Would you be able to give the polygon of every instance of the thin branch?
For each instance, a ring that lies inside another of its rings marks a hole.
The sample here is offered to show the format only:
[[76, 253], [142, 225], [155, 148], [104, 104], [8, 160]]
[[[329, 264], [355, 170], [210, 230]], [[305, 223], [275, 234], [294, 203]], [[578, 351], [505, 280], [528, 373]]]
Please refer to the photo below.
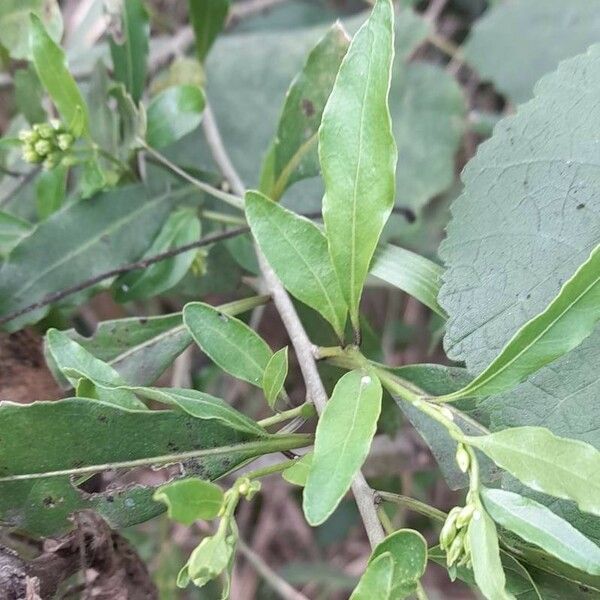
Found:
[[[281, 282], [258, 247], [256, 247], [259, 264], [266, 287], [271, 296], [294, 347], [306, 387], [308, 399], [314, 403], [319, 415], [323, 412], [328, 398], [317, 368], [313, 352], [314, 347], [308, 337], [292, 302]], [[352, 490], [368, 536], [371, 546], [375, 547], [385, 536], [377, 514], [373, 491], [369, 486], [360, 470], [352, 484]], [[214, 116], [207, 102], [203, 123], [204, 131], [215, 161], [226, 178], [228, 172], [232, 178], [230, 182], [235, 192], [241, 195], [246, 191], [244, 185], [232, 164], [225, 150]]]
[[296, 590], [286, 581], [274, 571], [269, 566], [259, 555], [255, 552], [240, 538], [237, 539], [237, 547], [248, 561], [262, 577], [269, 586], [284, 600], [309, 600], [306, 596]]
[[173, 257], [192, 249], [205, 246], [243, 234], [249, 231], [249, 227], [241, 227], [206, 236], [198, 240], [169, 250], [145, 259], [130, 263], [95, 276], [73, 286], [48, 294], [41, 300], [0, 318], [0, 326], [16, 318], [60, 300], [82, 290], [93, 286], [106, 279], [132, 271], [146, 268], [153, 264]]

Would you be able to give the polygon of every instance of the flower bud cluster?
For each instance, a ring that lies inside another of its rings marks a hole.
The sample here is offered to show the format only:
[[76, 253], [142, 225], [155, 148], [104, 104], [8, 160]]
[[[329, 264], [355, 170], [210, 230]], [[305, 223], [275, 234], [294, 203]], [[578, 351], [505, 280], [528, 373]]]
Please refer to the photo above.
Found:
[[446, 551], [446, 559], [448, 567], [455, 565], [470, 567], [471, 561], [470, 555], [471, 553], [468, 532], [468, 526], [476, 510], [474, 503], [469, 503], [463, 507], [454, 507], [450, 512], [442, 528], [440, 535], [440, 548]]
[[42, 164], [45, 169], [51, 169], [57, 166], [69, 152], [74, 142], [74, 137], [60, 121], [53, 118], [50, 122], [37, 124], [33, 125], [31, 130], [22, 130], [19, 134], [19, 138], [22, 143], [22, 151], [24, 160], [30, 163], [37, 164]]

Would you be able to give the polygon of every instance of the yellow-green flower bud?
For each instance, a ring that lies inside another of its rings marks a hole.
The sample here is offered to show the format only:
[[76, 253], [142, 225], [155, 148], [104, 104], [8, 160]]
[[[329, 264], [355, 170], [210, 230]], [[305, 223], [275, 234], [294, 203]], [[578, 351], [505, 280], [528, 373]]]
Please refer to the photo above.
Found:
[[55, 118], [49, 120], [49, 122], [52, 128], [56, 131], [60, 130], [62, 128], [62, 124], [60, 120]]
[[62, 133], [57, 136], [57, 144], [59, 148], [63, 151], [67, 151], [72, 145], [73, 141], [73, 135], [66, 133]]
[[35, 164], [41, 162], [42, 158], [36, 153], [34, 149], [30, 147], [26, 147], [23, 151], [23, 157], [26, 162]]
[[51, 152], [46, 158], [43, 163], [44, 169], [49, 170], [55, 167], [60, 163], [61, 157], [60, 153], [56, 152]]
[[38, 133], [41, 138], [46, 139], [51, 139], [54, 134], [54, 130], [52, 126], [48, 123], [38, 124], [33, 126], [35, 131]]
[[460, 512], [456, 520], [456, 525], [458, 529], [462, 528], [469, 523], [473, 514], [475, 510], [475, 506], [472, 504], [467, 504]]
[[464, 473], [468, 471], [470, 464], [470, 457], [469, 453], [463, 444], [459, 443], [457, 448], [456, 455], [456, 461], [458, 465], [460, 470]]
[[31, 130], [21, 130], [18, 135], [19, 139], [23, 142], [27, 144], [35, 143], [39, 139], [37, 134]]
[[461, 510], [461, 507], [454, 507], [450, 512], [443, 526], [439, 537], [441, 549], [448, 549], [457, 534], [456, 520]]
[[49, 141], [43, 139], [36, 142], [34, 146], [35, 151], [39, 156], [44, 157], [52, 151], [52, 147]]
[[446, 558], [448, 566], [454, 565], [461, 555], [462, 555], [464, 547], [464, 541], [465, 537], [464, 532], [459, 532], [448, 549]]

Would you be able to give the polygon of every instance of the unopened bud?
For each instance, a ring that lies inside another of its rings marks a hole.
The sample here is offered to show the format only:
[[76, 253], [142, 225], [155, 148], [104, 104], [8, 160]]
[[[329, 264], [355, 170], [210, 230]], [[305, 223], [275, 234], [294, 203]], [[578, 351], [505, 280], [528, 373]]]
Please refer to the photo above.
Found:
[[444, 524], [440, 533], [440, 547], [443, 549], [448, 549], [457, 534], [456, 521], [461, 509], [460, 507], [454, 507], [450, 512]]
[[38, 124], [33, 126], [35, 131], [38, 133], [41, 138], [46, 139], [51, 139], [54, 134], [54, 130], [52, 126], [48, 123]]
[[54, 152], [49, 154], [46, 158], [43, 163], [43, 167], [47, 170], [49, 170], [55, 167], [59, 164], [61, 159], [61, 154]]
[[460, 512], [456, 520], [456, 525], [458, 529], [463, 528], [467, 524], [468, 524], [475, 510], [474, 504], [467, 504]]
[[67, 133], [57, 135], [57, 144], [59, 148], [63, 151], [68, 150], [72, 146], [73, 140], [73, 136]]
[[36, 142], [34, 146], [35, 152], [42, 157], [43, 157], [50, 153], [52, 149], [52, 147], [49, 141], [43, 139]]
[[62, 128], [62, 124], [60, 120], [55, 118], [49, 120], [49, 122], [51, 127], [56, 131], [60, 130]]
[[23, 157], [26, 162], [35, 164], [41, 162], [42, 158], [37, 154], [33, 148], [26, 148], [23, 152]]
[[469, 453], [463, 444], [459, 443], [457, 448], [456, 455], [456, 461], [458, 465], [460, 470], [464, 473], [468, 471], [470, 464], [470, 457]]
[[36, 133], [34, 131], [30, 130], [21, 130], [18, 135], [20, 141], [21, 141], [28, 144], [35, 143], [36, 140], [37, 142], [38, 137]]
[[447, 553], [447, 557], [446, 558], [448, 566], [453, 565], [458, 559], [461, 555], [463, 551], [464, 545], [464, 532], [459, 532], [453, 541]]

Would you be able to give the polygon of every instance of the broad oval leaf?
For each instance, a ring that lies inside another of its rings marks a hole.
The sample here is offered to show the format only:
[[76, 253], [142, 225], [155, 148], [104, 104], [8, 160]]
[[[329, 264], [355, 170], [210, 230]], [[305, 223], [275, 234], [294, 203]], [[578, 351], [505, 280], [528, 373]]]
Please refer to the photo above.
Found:
[[313, 458], [303, 496], [303, 509], [308, 522], [314, 526], [321, 524], [330, 516], [348, 490], [355, 475], [362, 465], [368, 454], [381, 409], [382, 388], [378, 378], [363, 371], [356, 370], [346, 374], [337, 382], [332, 395], [319, 419], [316, 430]]
[[350, 597], [350, 600], [371, 600], [376, 597], [379, 600], [396, 600], [396, 596], [392, 595], [393, 586], [394, 562], [390, 553], [386, 552], [377, 557], [374, 561], [370, 562], [362, 576], [357, 586]]
[[[172, 258], [155, 263], [144, 269], [131, 272], [119, 277], [112, 286], [115, 291], [115, 299], [120, 302], [126, 302], [158, 295], [169, 290], [179, 283], [188, 271], [196, 255], [196, 250], [192, 249], [188, 252], [181, 253]], [[193, 210], [182, 208], [171, 213], [153, 242], [142, 258], [147, 258], [180, 246], [199, 240], [201, 231], [200, 222]]]
[[339, 339], [343, 338], [347, 309], [337, 276], [328, 254], [326, 238], [317, 226], [306, 218], [297, 215], [257, 192], [247, 192], [246, 197], [246, 213], [252, 232], [269, 263], [290, 293], [301, 301], [319, 312], [331, 324]]
[[311, 51], [301, 71], [292, 82], [286, 96], [276, 135], [267, 156], [266, 162], [273, 161], [263, 166], [261, 191], [277, 202], [288, 186], [301, 179], [316, 176], [319, 171], [317, 148], [318, 130], [325, 105], [333, 87], [342, 60], [348, 48], [349, 39], [341, 24], [336, 23], [324, 36]]
[[442, 267], [428, 259], [413, 252], [387, 243], [376, 250], [370, 270], [372, 275], [392, 285], [414, 297], [442, 317], [447, 317], [437, 302], [443, 271]]
[[538, 546], [564, 562], [593, 575], [600, 575], [600, 548], [566, 521], [538, 502], [515, 493], [498, 489], [483, 488], [481, 494], [486, 510], [497, 523], [515, 533], [525, 540]]
[[200, 61], [204, 61], [213, 43], [225, 24], [229, 8], [229, 0], [188, 0], [190, 22], [194, 30], [197, 54]]
[[501, 560], [496, 528], [493, 521], [483, 509], [477, 509], [474, 514], [469, 524], [467, 533], [469, 537], [473, 570], [475, 581], [484, 596], [490, 600], [516, 600], [514, 596], [506, 590], [506, 579]]
[[285, 380], [288, 372], [288, 347], [286, 346], [273, 354], [271, 358], [267, 364], [263, 375], [262, 386], [267, 402], [272, 409], [274, 407], [278, 397], [284, 387]]
[[391, 597], [397, 600], [401, 600], [415, 593], [419, 581], [425, 572], [427, 561], [427, 543], [421, 534], [417, 531], [409, 529], [402, 529], [391, 534], [378, 544], [374, 550], [369, 560], [369, 566], [382, 555], [388, 552], [393, 558], [393, 581]]
[[35, 68], [40, 80], [48, 92], [57, 108], [67, 127], [76, 127], [81, 132], [87, 132], [89, 118], [86, 104], [77, 85], [66, 64], [66, 59], [63, 50], [49, 35], [42, 22], [37, 15], [31, 13], [30, 44], [31, 52]]
[[149, 40], [150, 27], [148, 13], [142, 0], [127, 0], [119, 4], [122, 8], [120, 15], [119, 32], [110, 39], [110, 49], [113, 65], [114, 76], [116, 80], [124, 84], [135, 103], [139, 102], [144, 90], [147, 70], [147, 60], [149, 48]]
[[201, 89], [194, 85], [187, 84], [169, 87], [153, 98], [147, 109], [147, 126], [146, 139], [149, 145], [158, 148], [170, 145], [192, 131], [200, 124], [205, 104], [205, 96]]
[[495, 360], [477, 377], [467, 386], [457, 392], [441, 397], [447, 400], [453, 400], [470, 396], [483, 397], [510, 390], [532, 373], [578, 346], [582, 341], [592, 333], [597, 322], [600, 318], [600, 244], [592, 252], [590, 256], [564, 285], [558, 294], [544, 311], [523, 326], [506, 345]]
[[218, 308], [199, 302], [186, 304], [183, 311], [183, 320], [193, 339], [208, 356], [221, 368], [235, 377], [246, 381], [256, 386], [261, 386], [265, 369], [272, 355], [272, 351], [261, 337], [243, 322], [222, 312]]
[[224, 496], [222, 489], [214, 483], [196, 478], [187, 478], [168, 483], [157, 488], [154, 494], [154, 500], [162, 502], [167, 506], [168, 516], [174, 520], [188, 526], [199, 520], [210, 520], [217, 517], [223, 504]]
[[393, 8], [390, 0], [377, 0], [370, 17], [355, 35], [343, 60], [331, 94], [325, 108], [319, 133], [319, 157], [325, 185], [325, 195], [323, 201], [323, 215], [332, 261], [350, 312], [350, 317], [355, 330], [359, 329], [359, 304], [363, 286], [380, 234], [393, 208], [395, 187], [396, 144], [392, 135], [388, 99], [394, 48], [393, 33]]
[[545, 428], [537, 427], [516, 427], [484, 436], [466, 438], [468, 443], [483, 451], [497, 464], [534, 490], [576, 502], [581, 510], [600, 516], [600, 452], [590, 445], [580, 441], [558, 437]]

